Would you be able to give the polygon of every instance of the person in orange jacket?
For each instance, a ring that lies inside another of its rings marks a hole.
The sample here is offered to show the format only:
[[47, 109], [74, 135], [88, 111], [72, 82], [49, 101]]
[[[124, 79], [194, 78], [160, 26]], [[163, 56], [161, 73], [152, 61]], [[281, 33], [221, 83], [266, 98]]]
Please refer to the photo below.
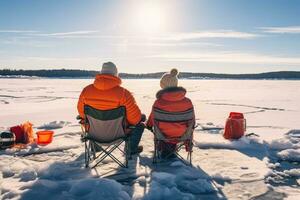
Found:
[[111, 62], [108, 62], [103, 64], [100, 74], [97, 74], [95, 78], [94, 83], [89, 85], [84, 88], [80, 95], [77, 106], [78, 112], [81, 118], [84, 118], [84, 106], [85, 104], [97, 109], [102, 110], [108, 110], [123, 106], [126, 108], [126, 119], [129, 125], [134, 125], [136, 129], [133, 129], [130, 137], [131, 151], [132, 154], [138, 153], [142, 151], [142, 146], [138, 146], [144, 130], [144, 124], [140, 121], [143, 121], [145, 117], [142, 115], [140, 110], [134, 98], [130, 92], [126, 89], [121, 86], [121, 80], [118, 75], [118, 70], [115, 64]]
[[[172, 69], [169, 73], [165, 73], [162, 77], [160, 81], [160, 85], [162, 90], [158, 91], [156, 95], [157, 100], [154, 103], [152, 108], [158, 108], [158, 109], [170, 112], [179, 112], [188, 110], [193, 109], [193, 105], [190, 99], [186, 97], [186, 89], [182, 87], [178, 87], [178, 69]], [[186, 131], [188, 125], [185, 123], [177, 122], [179, 123], [160, 122], [159, 127], [166, 137], [170, 138], [174, 138], [179, 137]], [[167, 156], [165, 155], [170, 155], [171, 151], [174, 151], [176, 147], [176, 143], [161, 143], [160, 146], [162, 150], [162, 157]], [[151, 130], [153, 126], [154, 122], [153, 115], [153, 110], [148, 118], [147, 124], [147, 128]], [[166, 144], [171, 148], [165, 148]], [[195, 125], [195, 116], [193, 122]]]

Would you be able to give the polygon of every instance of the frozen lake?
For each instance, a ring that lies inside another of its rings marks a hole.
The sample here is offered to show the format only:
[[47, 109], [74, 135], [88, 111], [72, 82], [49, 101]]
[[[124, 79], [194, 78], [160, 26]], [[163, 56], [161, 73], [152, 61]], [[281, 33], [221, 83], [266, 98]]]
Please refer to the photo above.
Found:
[[[206, 123], [211, 122], [217, 125], [223, 125], [230, 111], [244, 112], [246, 117], [249, 132], [255, 132], [260, 134], [269, 133], [276, 137], [276, 133], [284, 133], [291, 129], [299, 128], [300, 122], [300, 81], [268, 80], [181, 80], [179, 84], [188, 89], [187, 96], [191, 98], [196, 108], [198, 123]], [[26, 120], [32, 121], [36, 126], [49, 122], [57, 120], [75, 122], [77, 100], [81, 91], [87, 84], [92, 83], [93, 79], [0, 79], [0, 119], [2, 127], [15, 125]], [[152, 104], [155, 99], [155, 95], [159, 88], [159, 80], [123, 80], [123, 86], [127, 88], [133, 93], [140, 108], [146, 115], [150, 112]]]
[[[0, 130], [29, 120], [34, 124], [34, 128], [54, 127], [55, 135], [53, 143], [45, 147], [30, 146], [24, 150], [12, 149], [0, 152], [0, 199], [67, 199], [106, 198], [113, 193], [115, 198], [126, 199], [251, 199], [282, 199], [286, 197], [293, 199], [300, 199], [300, 163], [300, 81], [274, 80], [180, 80], [179, 84], [187, 89], [187, 95], [195, 105], [197, 123], [201, 125], [196, 129], [194, 134], [195, 144], [193, 161], [194, 167], [184, 166], [177, 161], [154, 167], [151, 162], [153, 150], [152, 134], [146, 130], [141, 142], [144, 147], [144, 152], [129, 163], [129, 169], [116, 169], [114, 164], [110, 162], [95, 170], [88, 170], [83, 167], [82, 153], [84, 149], [79, 139], [80, 128], [75, 119], [77, 112], [76, 105], [81, 90], [88, 84], [92, 83], [94, 79], [0, 79]], [[155, 95], [159, 88], [159, 80], [123, 80], [123, 86], [129, 89], [133, 94], [143, 113], [148, 115], [155, 99]], [[255, 133], [260, 137], [243, 138], [237, 141], [229, 141], [222, 138], [222, 130], [206, 130], [205, 127], [222, 127], [230, 111], [243, 112], [247, 121], [247, 133]], [[106, 193], [99, 189], [99, 185], [108, 191]], [[34, 152], [44, 152], [36, 156]], [[110, 175], [103, 176], [103, 172]]]

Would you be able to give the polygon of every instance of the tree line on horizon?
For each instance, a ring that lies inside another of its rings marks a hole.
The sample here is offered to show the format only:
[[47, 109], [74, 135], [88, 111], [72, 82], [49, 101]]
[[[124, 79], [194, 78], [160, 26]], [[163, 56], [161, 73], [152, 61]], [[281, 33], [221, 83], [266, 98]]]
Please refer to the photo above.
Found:
[[[208, 73], [202, 73], [182, 72], [179, 74], [179, 78], [194, 79], [300, 79], [300, 71], [280, 71], [276, 72], [271, 72], [252, 74], [230, 74]], [[93, 77], [100, 72], [98, 71], [86, 70], [64, 69], [35, 70], [25, 70], [19, 69], [21, 70], [9, 69], [0, 69], [0, 76], [7, 76], [5, 77], [14, 76], [45, 77], [52, 78], [56, 78], [54, 77], [60, 78], [64, 77], [69, 78], [86, 78]], [[121, 78], [146, 79], [147, 78], [161, 78], [164, 72], [158, 72], [156, 73], [135, 74], [123, 73], [119, 74]]]

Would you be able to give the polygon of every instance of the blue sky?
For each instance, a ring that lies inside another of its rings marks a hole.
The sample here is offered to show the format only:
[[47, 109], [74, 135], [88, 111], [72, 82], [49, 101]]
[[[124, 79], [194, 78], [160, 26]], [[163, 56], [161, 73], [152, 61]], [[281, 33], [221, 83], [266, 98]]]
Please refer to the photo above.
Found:
[[253, 73], [270, 71], [291, 70], [300, 71], [300, 1], [295, 0], [162, 0], [25, 0], [0, 0], [0, 68], [21, 69], [45, 69], [62, 68], [99, 70], [104, 61], [114, 61], [122, 72], [138, 73], [165, 71], [176, 66], [181, 71], [227, 73]]

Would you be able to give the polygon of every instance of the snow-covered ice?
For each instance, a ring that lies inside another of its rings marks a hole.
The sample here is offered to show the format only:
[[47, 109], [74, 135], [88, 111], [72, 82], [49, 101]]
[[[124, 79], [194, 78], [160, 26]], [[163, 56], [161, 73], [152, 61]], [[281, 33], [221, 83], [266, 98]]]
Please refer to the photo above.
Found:
[[70, 123], [71, 122], [59, 121], [52, 121], [54, 122], [50, 122], [41, 126], [37, 127], [37, 129], [48, 129], [46, 130], [57, 129], [62, 128]]
[[[121, 169], [110, 160], [106, 160], [105, 164], [92, 170], [84, 168], [84, 147], [80, 140], [80, 128], [75, 118], [77, 114], [76, 105], [79, 94], [83, 87], [92, 82], [92, 79], [35, 79], [25, 78], [19, 79], [0, 79], [0, 130], [4, 130], [9, 127], [30, 120], [34, 125], [35, 132], [41, 129], [51, 129], [55, 132], [53, 142], [46, 146], [30, 145], [21, 150], [15, 148], [0, 151], [0, 199], [144, 199], [148, 200], [159, 199], [299, 199], [300, 193], [300, 163], [300, 106], [300, 81], [264, 80], [181, 80], [180, 84], [188, 89], [188, 94], [195, 106], [198, 126], [194, 133], [195, 145], [193, 155], [193, 167], [187, 166], [175, 159], [154, 165], [152, 161], [153, 148], [152, 135], [149, 131], [145, 131], [141, 142], [144, 147], [144, 152], [130, 160], [128, 169]], [[124, 80], [123, 85], [133, 92], [139, 105], [144, 113], [149, 114], [156, 92], [159, 88], [158, 80]], [[247, 123], [247, 133], [253, 133], [257, 134], [234, 141], [224, 140], [221, 134], [226, 119], [230, 111], [244, 112]]]

